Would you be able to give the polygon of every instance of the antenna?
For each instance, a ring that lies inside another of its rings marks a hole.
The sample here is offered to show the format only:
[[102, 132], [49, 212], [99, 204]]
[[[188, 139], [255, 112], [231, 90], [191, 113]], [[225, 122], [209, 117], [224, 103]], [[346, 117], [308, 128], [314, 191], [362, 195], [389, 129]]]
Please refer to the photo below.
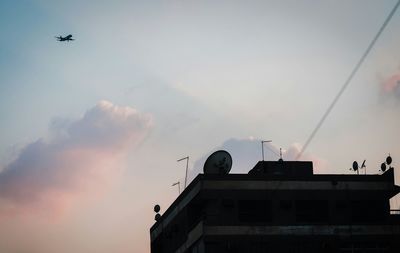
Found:
[[186, 159], [186, 166], [185, 177], [185, 181], [184, 188], [186, 188], [187, 182], [187, 176], [188, 168], [189, 156], [182, 158], [176, 161], [179, 162]]
[[365, 176], [366, 174], [366, 164], [365, 166], [366, 161], [364, 158], [364, 161], [363, 161], [361, 166], [359, 166], [357, 161], [354, 161], [352, 165], [352, 168], [349, 169], [357, 172], [357, 175], [359, 175], [359, 170], [365, 168]]
[[178, 185], [178, 191], [180, 195], [180, 181], [177, 182], [172, 184], [172, 187]]
[[268, 142], [266, 143], [269, 143], [273, 141], [271, 140], [263, 140], [261, 141], [262, 153], [262, 161], [264, 161], [264, 143]]
[[365, 168], [365, 176], [366, 174], [366, 165], [365, 164], [366, 160], [364, 160], [360, 168], [360, 169]]
[[283, 161], [282, 156], [282, 148], [280, 148], [280, 159], [278, 160]]
[[203, 168], [204, 174], [216, 174], [223, 175], [228, 174], [231, 169], [232, 165], [232, 159], [231, 155], [226, 151], [224, 150], [220, 150], [211, 154], [207, 159], [205, 163]]

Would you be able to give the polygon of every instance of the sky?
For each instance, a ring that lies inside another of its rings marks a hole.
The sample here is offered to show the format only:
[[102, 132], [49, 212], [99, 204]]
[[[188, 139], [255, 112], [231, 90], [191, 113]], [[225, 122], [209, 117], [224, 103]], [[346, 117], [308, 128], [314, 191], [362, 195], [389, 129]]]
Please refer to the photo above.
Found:
[[[282, 148], [284, 159], [293, 160], [397, 1], [387, 0], [313, 1], [309, 0], [261, 1], [97, 1], [1, 0], [0, 5], [0, 193], [0, 253], [31, 253], [150, 252], [149, 228], [154, 222], [153, 205], [160, 204], [162, 213], [178, 195], [178, 189], [170, 186], [177, 181], [184, 182], [185, 164], [176, 160], [189, 155], [189, 182], [200, 172], [207, 156], [218, 149], [227, 149], [233, 156], [232, 173], [247, 173], [261, 158], [260, 140], [272, 140], [265, 152], [266, 160], [278, 160], [276, 153]], [[400, 13], [396, 13], [301, 159], [314, 161], [314, 172], [348, 174], [354, 160], [361, 162], [366, 159], [367, 173], [378, 174], [380, 165], [389, 153], [393, 158], [393, 167], [399, 166], [400, 152]], [[54, 36], [73, 34], [75, 41], [58, 43]], [[394, 198], [391, 202], [393, 208], [400, 206], [400, 200]], [[396, 181], [400, 185], [400, 173], [396, 173]]]

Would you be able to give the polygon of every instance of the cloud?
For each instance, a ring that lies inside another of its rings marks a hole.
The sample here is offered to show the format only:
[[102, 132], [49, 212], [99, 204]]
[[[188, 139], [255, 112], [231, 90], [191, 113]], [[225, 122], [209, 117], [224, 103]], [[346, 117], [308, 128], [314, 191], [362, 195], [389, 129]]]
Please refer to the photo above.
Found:
[[[301, 158], [298, 160], [308, 161], [312, 161], [313, 163], [314, 173], [320, 174], [325, 173], [329, 173], [329, 171], [327, 161], [320, 157], [312, 153], [307, 152], [302, 154]], [[283, 156], [285, 160], [296, 160], [302, 149], [302, 145], [298, 143], [293, 143], [284, 151], [284, 155]]]
[[[261, 140], [255, 139], [254, 138], [242, 139], [231, 138], [227, 140], [220, 146], [206, 154], [196, 161], [195, 162], [193, 168], [190, 172], [189, 178], [192, 180], [198, 174], [203, 172], [203, 165], [208, 156], [214, 151], [222, 149], [227, 151], [231, 154], [233, 161], [232, 169], [230, 173], [248, 173], [249, 170], [253, 168], [258, 161], [262, 160], [261, 145]], [[315, 155], [308, 153], [304, 153], [300, 160], [309, 161], [313, 161], [314, 169], [314, 173], [321, 173], [326, 172], [327, 165], [325, 161]], [[288, 161], [295, 160], [301, 149], [301, 144], [294, 143], [286, 149], [282, 149], [282, 155], [283, 159]], [[279, 148], [270, 143], [264, 143], [264, 154], [265, 160], [279, 160]]]
[[123, 158], [131, 147], [140, 144], [149, 133], [152, 126], [152, 120], [150, 116], [129, 107], [119, 107], [107, 101], [100, 101], [97, 105], [86, 112], [82, 118], [75, 120], [55, 119], [50, 126], [50, 138], [38, 140], [25, 146], [15, 160], [1, 170], [0, 175], [0, 216], [30, 213], [38, 213], [48, 215], [57, 215], [63, 212], [73, 201], [85, 196], [98, 193], [111, 182], [110, 180], [118, 174], [122, 167]]
[[384, 96], [391, 97], [395, 97], [399, 99], [400, 99], [400, 72], [390, 76], [382, 81], [381, 82], [381, 91]]

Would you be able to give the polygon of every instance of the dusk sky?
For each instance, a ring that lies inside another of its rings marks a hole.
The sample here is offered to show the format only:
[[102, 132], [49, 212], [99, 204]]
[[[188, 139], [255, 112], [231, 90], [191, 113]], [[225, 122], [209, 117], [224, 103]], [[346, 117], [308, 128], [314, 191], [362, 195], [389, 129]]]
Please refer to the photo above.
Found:
[[[201, 172], [205, 158], [215, 150], [224, 149], [232, 154], [233, 164], [232, 173], [247, 173], [261, 158], [260, 140], [273, 140], [265, 152], [266, 160], [276, 160], [280, 147], [286, 160], [294, 159], [303, 145], [398, 0], [314, 1], [310, 0], [274, 1], [121, 1], [99, 1], [0, 0], [0, 205], [0, 253], [107, 253], [150, 252], [149, 230], [154, 221], [153, 205], [161, 204], [161, 214], [178, 195], [178, 189], [170, 186], [177, 181], [184, 182], [185, 164], [176, 160], [189, 155], [189, 181]], [[393, 157], [397, 184], [400, 184], [400, 85], [400, 12], [396, 12], [387, 27], [301, 159], [314, 161], [314, 172], [319, 173], [355, 173], [348, 170], [355, 159], [360, 163], [366, 158], [367, 173], [378, 174], [380, 165], [389, 153]], [[58, 42], [55, 36], [72, 34], [75, 40], [70, 42]], [[391, 199], [392, 208], [400, 208], [400, 199]]]

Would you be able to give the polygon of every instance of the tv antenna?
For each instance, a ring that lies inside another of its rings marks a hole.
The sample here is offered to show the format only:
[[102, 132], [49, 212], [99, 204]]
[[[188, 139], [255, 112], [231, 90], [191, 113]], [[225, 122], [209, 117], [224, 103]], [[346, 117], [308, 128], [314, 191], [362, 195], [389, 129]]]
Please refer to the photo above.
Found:
[[219, 150], [211, 154], [207, 159], [205, 163], [203, 168], [204, 174], [214, 174], [225, 175], [229, 173], [231, 169], [232, 165], [232, 158], [230, 154], [227, 151], [223, 150]]
[[366, 166], [365, 163], [366, 161], [365, 158], [360, 168], [361, 169], [365, 168], [363, 169], [365, 169], [364, 171], [366, 176]]
[[180, 195], [180, 181], [177, 182], [172, 184], [172, 187], [178, 185], [178, 191]]
[[366, 167], [365, 163], [367, 161], [365, 160], [363, 161], [361, 166], [359, 166], [357, 161], [354, 161], [352, 165], [352, 168], [349, 169], [357, 172], [357, 175], [359, 175], [359, 169], [361, 169], [365, 168], [365, 176], [366, 174]]
[[177, 162], [179, 162], [185, 160], [186, 160], [186, 166], [185, 175], [184, 188], [186, 188], [187, 182], [187, 176], [188, 168], [189, 156], [182, 158], [177, 160]]
[[264, 143], [269, 143], [273, 141], [271, 140], [261, 140], [262, 154], [262, 161], [264, 161]]

